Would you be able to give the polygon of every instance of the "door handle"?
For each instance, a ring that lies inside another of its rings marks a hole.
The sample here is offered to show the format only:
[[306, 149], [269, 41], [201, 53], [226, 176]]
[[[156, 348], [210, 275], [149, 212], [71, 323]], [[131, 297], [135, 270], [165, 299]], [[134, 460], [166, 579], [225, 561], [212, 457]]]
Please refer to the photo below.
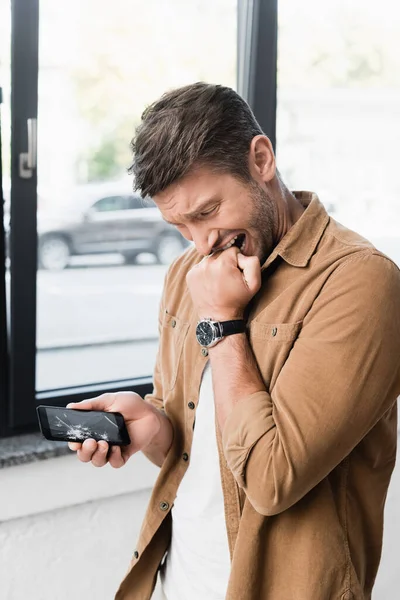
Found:
[[32, 178], [34, 169], [36, 169], [37, 163], [37, 118], [29, 118], [27, 121], [27, 128], [28, 150], [27, 152], [19, 154], [19, 176], [24, 179]]

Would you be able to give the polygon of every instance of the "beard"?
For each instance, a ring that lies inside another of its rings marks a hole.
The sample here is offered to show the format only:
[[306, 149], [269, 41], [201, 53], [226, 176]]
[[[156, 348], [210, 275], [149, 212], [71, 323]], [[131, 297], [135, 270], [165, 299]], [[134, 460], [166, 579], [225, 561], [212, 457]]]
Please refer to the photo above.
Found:
[[253, 203], [253, 209], [250, 216], [249, 224], [249, 228], [256, 232], [257, 236], [257, 244], [256, 253], [262, 265], [271, 253], [275, 245], [275, 238], [277, 230], [277, 221], [278, 221], [276, 204], [272, 196], [262, 187], [256, 181], [252, 181], [250, 185], [251, 196]]

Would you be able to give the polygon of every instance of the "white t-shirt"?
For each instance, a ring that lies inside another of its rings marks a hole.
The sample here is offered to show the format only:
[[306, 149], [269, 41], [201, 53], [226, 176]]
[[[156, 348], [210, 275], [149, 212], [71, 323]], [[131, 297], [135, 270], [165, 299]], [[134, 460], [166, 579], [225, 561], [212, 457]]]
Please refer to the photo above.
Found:
[[161, 577], [163, 593], [167, 600], [225, 600], [230, 570], [230, 558], [224, 511], [224, 505], [215, 428], [215, 413], [211, 371], [208, 361], [203, 373], [189, 466], [178, 489], [177, 495], [172, 511], [172, 536], [171, 543]]

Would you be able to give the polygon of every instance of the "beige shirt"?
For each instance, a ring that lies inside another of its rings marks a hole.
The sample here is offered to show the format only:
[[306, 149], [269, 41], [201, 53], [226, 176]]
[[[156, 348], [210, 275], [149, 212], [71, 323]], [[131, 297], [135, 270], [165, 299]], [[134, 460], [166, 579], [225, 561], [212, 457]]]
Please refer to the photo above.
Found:
[[[400, 392], [400, 274], [396, 265], [365, 240], [331, 219], [314, 193], [300, 192], [295, 194], [307, 208], [262, 266], [263, 285], [247, 309], [248, 337], [267, 389], [240, 400], [227, 418], [221, 437], [217, 427], [226, 524], [231, 558], [231, 571], [226, 600], [369, 600], [381, 554], [384, 503], [395, 460], [397, 436], [396, 399]], [[154, 376], [154, 392], [146, 399], [167, 414], [174, 426], [174, 440], [156, 482], [130, 568], [117, 593], [116, 600], [148, 600], [152, 595], [157, 573], [171, 539], [171, 509], [181, 480], [188, 466], [202, 371], [207, 360], [207, 350], [199, 346], [194, 336], [197, 319], [185, 281], [186, 272], [202, 258], [191, 248], [171, 266], [166, 278], [160, 310], [160, 343]]]

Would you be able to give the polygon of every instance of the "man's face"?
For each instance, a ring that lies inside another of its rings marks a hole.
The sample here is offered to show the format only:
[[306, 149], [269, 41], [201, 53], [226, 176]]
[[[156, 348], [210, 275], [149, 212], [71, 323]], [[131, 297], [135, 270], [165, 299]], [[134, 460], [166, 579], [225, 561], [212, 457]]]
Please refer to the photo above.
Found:
[[234, 243], [241, 249], [242, 254], [249, 256], [257, 256], [262, 264], [272, 251], [277, 233], [277, 209], [274, 199], [268, 194], [266, 186], [254, 181], [250, 184], [245, 184], [229, 174], [215, 173], [205, 167], [190, 173], [177, 183], [173, 184], [153, 198], [165, 220], [175, 225], [186, 239], [193, 241], [199, 253], [205, 255], [217, 250], [226, 249], [227, 245]]

